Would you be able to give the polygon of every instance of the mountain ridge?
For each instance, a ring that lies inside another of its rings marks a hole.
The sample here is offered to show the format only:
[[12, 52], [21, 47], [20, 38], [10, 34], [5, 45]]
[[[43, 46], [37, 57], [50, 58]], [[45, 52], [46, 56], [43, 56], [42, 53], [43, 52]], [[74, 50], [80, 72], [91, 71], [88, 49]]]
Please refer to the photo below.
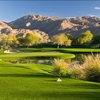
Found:
[[100, 18], [99, 18], [95, 16], [92, 17], [90, 16], [77, 17], [73, 18], [63, 18], [53, 17], [49, 17], [41, 15], [36, 15], [30, 14], [32, 15], [27, 15], [19, 18], [15, 20], [8, 23], [7, 22], [4, 24], [7, 24], [9, 28], [7, 29], [12, 30], [22, 30], [20, 29], [29, 30], [38, 30], [43, 32], [49, 35], [50, 37], [56, 34], [63, 33], [67, 33], [65, 34], [69, 33], [73, 35], [74, 37], [78, 37], [81, 33], [87, 30], [89, 30], [94, 34], [99, 34], [100, 32]]

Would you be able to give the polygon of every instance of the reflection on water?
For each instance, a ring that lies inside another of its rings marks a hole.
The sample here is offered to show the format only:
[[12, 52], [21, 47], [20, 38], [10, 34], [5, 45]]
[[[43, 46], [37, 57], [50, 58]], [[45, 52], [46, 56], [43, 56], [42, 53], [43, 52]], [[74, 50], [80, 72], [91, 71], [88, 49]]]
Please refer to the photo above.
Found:
[[53, 60], [35, 60], [35, 63], [40, 64], [52, 65]]
[[33, 63], [40, 64], [52, 65], [53, 58], [51, 61], [51, 59], [49, 60], [46, 60], [42, 59], [44, 60], [40, 59], [32, 59], [34, 60], [30, 59], [24, 59], [22, 60], [4, 60], [7, 62], [14, 63], [25, 64], [29, 64]]

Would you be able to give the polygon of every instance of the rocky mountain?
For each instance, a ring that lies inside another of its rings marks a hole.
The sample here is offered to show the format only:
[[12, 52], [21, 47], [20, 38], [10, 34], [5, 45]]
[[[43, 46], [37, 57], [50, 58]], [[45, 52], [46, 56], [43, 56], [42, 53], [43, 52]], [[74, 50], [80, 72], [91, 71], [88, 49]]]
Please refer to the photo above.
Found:
[[89, 30], [94, 34], [99, 34], [100, 32], [100, 18], [94, 16], [94, 17], [87, 16], [72, 18], [67, 18], [69, 19], [65, 18], [64, 19], [60, 18], [56, 18], [50, 17], [39, 15], [27, 15], [22, 17], [18, 19], [17, 19], [14, 21], [8, 23], [2, 22], [0, 20], [0, 33], [6, 33], [4, 34], [12, 33], [16, 35], [17, 36], [25, 35], [25, 33], [29, 32], [33, 32], [39, 36], [43, 39], [46, 40], [47, 38], [47, 41], [50, 35], [50, 37], [56, 34], [63, 33], [70, 33], [75, 37], [79, 36], [81, 33], [87, 30]]
[[5, 23], [1, 21], [0, 22], [0, 33], [4, 33], [8, 34], [9, 33], [13, 30], [10, 26]]
[[21, 36], [25, 36], [26, 33], [31, 32], [35, 33], [35, 34], [41, 38], [42, 42], [46, 42], [49, 41], [49, 37], [48, 34], [47, 34], [44, 32], [37, 29], [33, 30], [27, 29], [14, 29], [12, 28], [5, 22], [0, 21], [0, 40], [2, 38], [2, 34], [6, 34], [13, 33], [16, 37]]
[[14, 30], [10, 33], [12, 33], [16, 35], [16, 37], [21, 36], [25, 36], [27, 32], [28, 33], [33, 33], [40, 37], [42, 41], [42, 42], [46, 42], [49, 41], [49, 37], [48, 34], [47, 34], [44, 32], [37, 29], [32, 30], [28, 29], [12, 29]]
[[56, 34], [63, 33], [70, 33], [74, 36], [76, 37], [80, 35], [80, 34], [86, 30], [88, 30], [88, 29], [94, 34], [98, 34], [100, 31], [100, 18], [94, 16], [94, 17], [87, 16], [72, 18], [66, 19], [68, 18], [61, 19], [63, 18], [56, 18], [50, 17], [39, 15], [27, 15], [25, 16], [24, 16], [14, 21], [7, 23], [8, 25], [14, 29], [28, 29], [32, 30], [37, 29], [46, 33], [50, 36], [52, 36]]

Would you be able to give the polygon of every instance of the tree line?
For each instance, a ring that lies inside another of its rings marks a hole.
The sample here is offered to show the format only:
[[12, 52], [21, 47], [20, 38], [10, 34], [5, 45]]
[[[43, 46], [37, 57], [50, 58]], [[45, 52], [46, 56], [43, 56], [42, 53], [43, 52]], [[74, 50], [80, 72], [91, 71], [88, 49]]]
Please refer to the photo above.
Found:
[[[77, 45], [90, 45], [90, 44], [94, 47], [99, 47], [100, 45], [100, 34], [96, 35], [93, 35], [90, 30], [86, 30], [85, 32], [81, 33], [81, 35], [79, 37], [75, 38], [69, 33], [65, 34], [65, 33], [58, 34], [51, 37], [50, 41], [46, 42], [49, 43], [49, 42], [53, 44], [57, 44], [57, 48], [58, 48], [62, 45], [68, 46]], [[8, 34], [2, 34], [0, 37], [0, 48], [3, 49], [8, 49], [13, 47], [24, 46], [28, 46], [26, 47], [33, 46], [35, 44], [39, 44], [43, 43], [43, 41], [40, 37], [33, 33], [28, 33], [24, 36], [21, 36], [17, 37], [12, 33]]]

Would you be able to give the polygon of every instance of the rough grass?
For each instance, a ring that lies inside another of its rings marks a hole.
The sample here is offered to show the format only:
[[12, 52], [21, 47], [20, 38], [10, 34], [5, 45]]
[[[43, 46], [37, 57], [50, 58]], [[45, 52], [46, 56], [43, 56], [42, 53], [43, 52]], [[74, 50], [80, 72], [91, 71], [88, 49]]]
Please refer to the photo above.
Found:
[[72, 72], [72, 76], [77, 78], [80, 79], [81, 79], [94, 82], [99, 82], [100, 84], [100, 54], [94, 54], [96, 55], [92, 54], [90, 55], [84, 56], [84, 58], [83, 62], [78, 61], [80, 62], [76, 61], [75, 62], [73, 61], [70, 66], [70, 71]]
[[100, 85], [99, 83], [95, 83], [84, 81], [77, 80], [64, 78], [60, 78], [62, 79], [62, 82], [56, 82], [57, 78], [57, 77], [52, 76], [50, 73], [52, 69], [52, 67], [50, 66], [38, 64], [16, 64], [6, 63], [1, 61], [0, 64], [0, 100], [99, 100], [100, 98]]
[[91, 54], [93, 55], [87, 55], [89, 56], [85, 57], [85, 60], [82, 67], [84, 68], [85, 72], [86, 80], [98, 82], [100, 82], [100, 55], [98, 54], [95, 55]]
[[63, 59], [54, 59], [53, 64], [52, 62], [53, 69], [52, 73], [55, 75], [60, 76], [65, 76], [70, 77], [70, 71], [68, 70], [69, 64]]

